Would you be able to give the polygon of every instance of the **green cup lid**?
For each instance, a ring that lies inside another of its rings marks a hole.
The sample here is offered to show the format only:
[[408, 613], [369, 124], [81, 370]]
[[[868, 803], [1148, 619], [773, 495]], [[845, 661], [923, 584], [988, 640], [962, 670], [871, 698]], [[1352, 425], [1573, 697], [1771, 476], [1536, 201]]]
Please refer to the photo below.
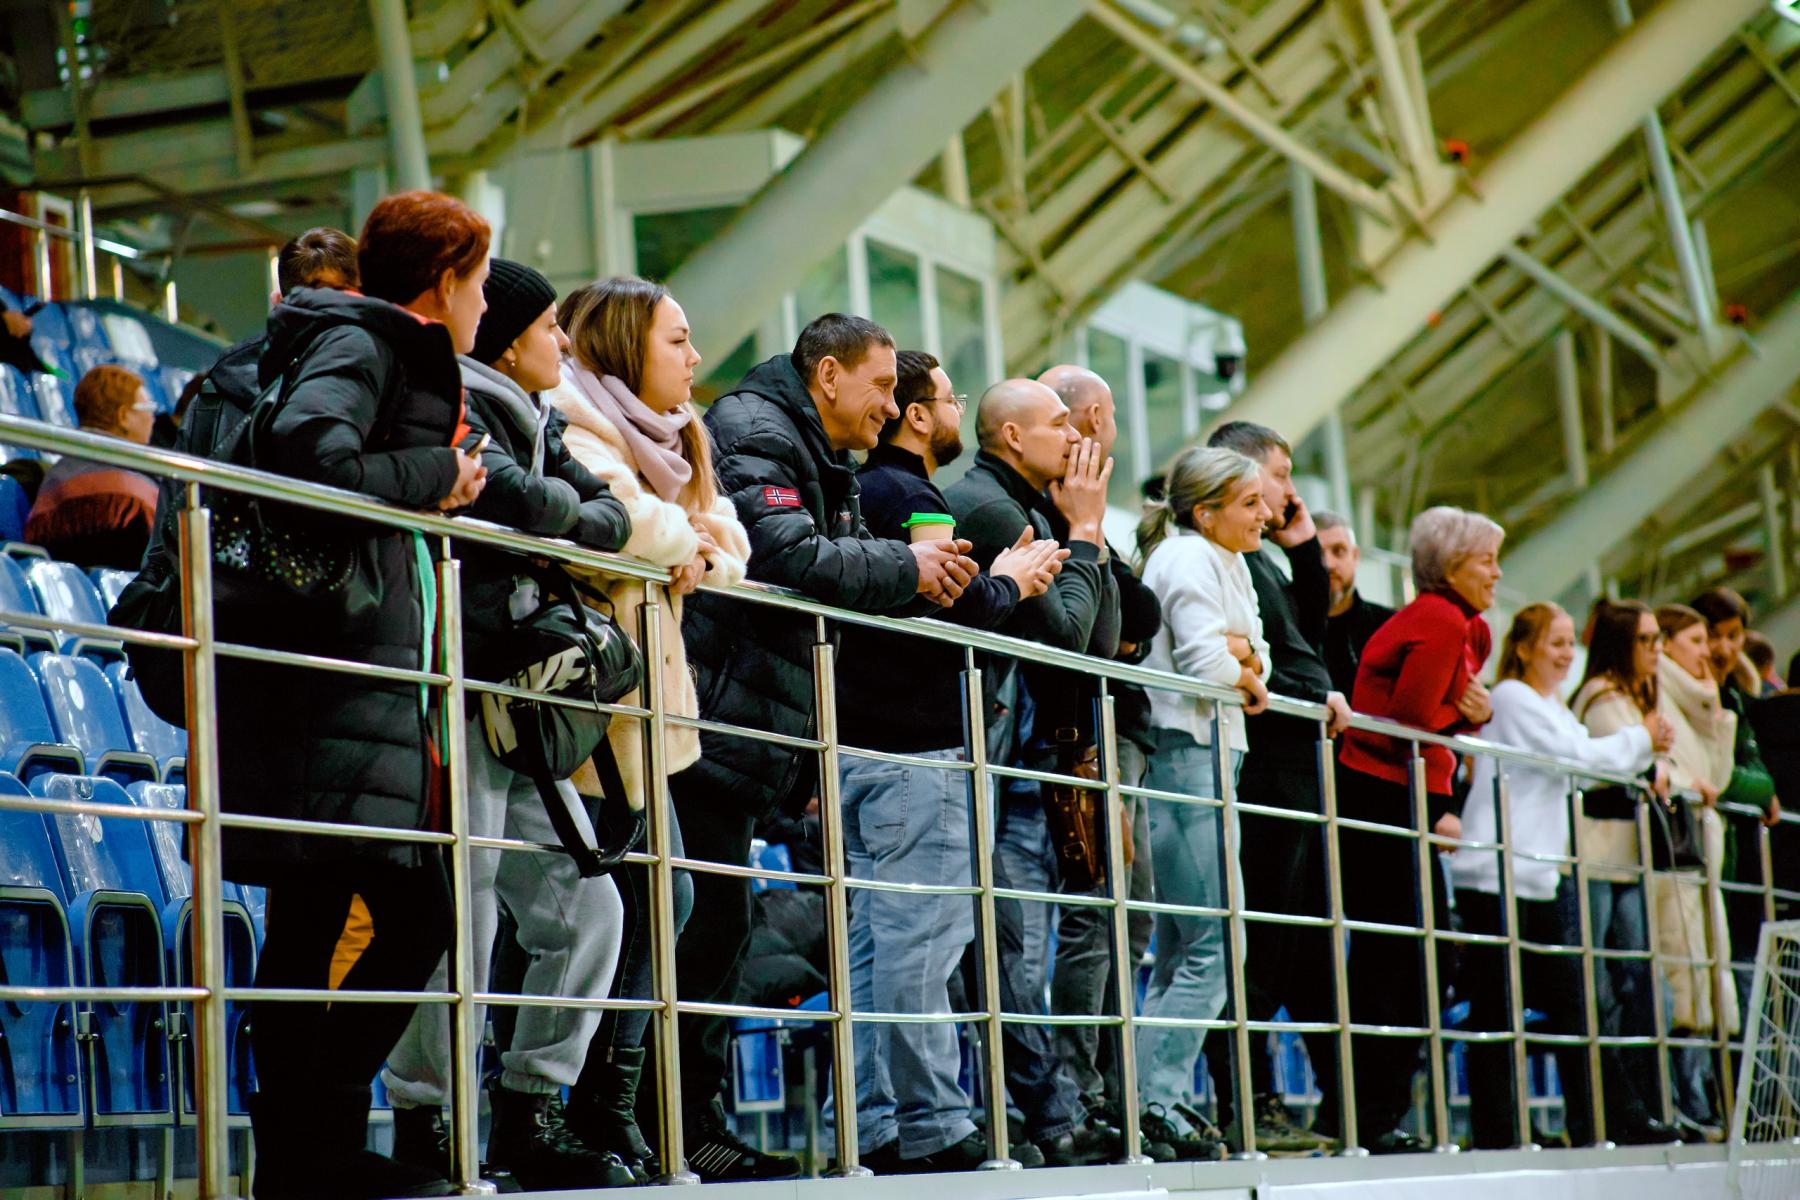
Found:
[[914, 512], [903, 524], [903, 528], [926, 525], [955, 525], [955, 519], [951, 514], [924, 512]]

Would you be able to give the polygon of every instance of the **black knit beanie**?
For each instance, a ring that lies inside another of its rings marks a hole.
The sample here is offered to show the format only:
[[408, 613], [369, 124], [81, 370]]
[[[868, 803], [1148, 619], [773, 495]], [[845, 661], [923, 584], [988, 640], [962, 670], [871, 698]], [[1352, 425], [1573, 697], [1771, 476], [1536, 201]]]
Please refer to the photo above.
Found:
[[511, 344], [557, 300], [555, 289], [543, 275], [531, 267], [508, 260], [492, 257], [484, 291], [487, 308], [481, 319], [470, 357], [485, 365], [491, 365], [499, 360]]

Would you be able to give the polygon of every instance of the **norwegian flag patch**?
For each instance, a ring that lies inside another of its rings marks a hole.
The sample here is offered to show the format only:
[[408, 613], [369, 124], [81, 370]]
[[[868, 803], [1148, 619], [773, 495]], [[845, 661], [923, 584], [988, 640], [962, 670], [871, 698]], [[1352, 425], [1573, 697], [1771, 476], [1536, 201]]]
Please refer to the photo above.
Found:
[[772, 508], [801, 508], [801, 500], [797, 490], [775, 486], [768, 486], [763, 489], [763, 497], [766, 506]]

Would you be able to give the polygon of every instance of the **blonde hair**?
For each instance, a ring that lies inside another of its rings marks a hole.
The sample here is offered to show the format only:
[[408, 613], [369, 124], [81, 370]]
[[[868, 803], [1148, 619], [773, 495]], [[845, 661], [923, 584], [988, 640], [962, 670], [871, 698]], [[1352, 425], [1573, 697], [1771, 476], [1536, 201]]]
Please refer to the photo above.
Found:
[[1193, 510], [1197, 507], [1216, 509], [1222, 507], [1243, 483], [1260, 476], [1261, 466], [1255, 460], [1236, 450], [1220, 447], [1192, 447], [1180, 453], [1170, 466], [1165, 478], [1164, 499], [1147, 504], [1137, 532], [1140, 571], [1156, 546], [1170, 535], [1171, 526], [1193, 530]]
[[1436, 506], [1423, 511], [1413, 522], [1409, 536], [1413, 579], [1419, 592], [1442, 591], [1448, 587], [1448, 577], [1461, 562], [1491, 546], [1497, 551], [1506, 534], [1503, 527], [1485, 515], [1451, 506]]
[[1524, 680], [1527, 666], [1524, 655], [1527, 648], [1534, 647], [1544, 637], [1557, 618], [1567, 616], [1566, 611], [1554, 602], [1538, 602], [1526, 606], [1515, 615], [1502, 644], [1497, 675], [1498, 680]]
[[[570, 341], [572, 355], [579, 365], [598, 376], [612, 375], [635, 396], [641, 393], [643, 363], [656, 308], [670, 294], [664, 286], [635, 276], [621, 276], [604, 279], [577, 289], [562, 300], [558, 308], [558, 321]], [[709, 435], [691, 399], [679, 406], [693, 417], [680, 431], [683, 455], [694, 468], [683, 496], [685, 506], [701, 512], [711, 508], [717, 497]]]

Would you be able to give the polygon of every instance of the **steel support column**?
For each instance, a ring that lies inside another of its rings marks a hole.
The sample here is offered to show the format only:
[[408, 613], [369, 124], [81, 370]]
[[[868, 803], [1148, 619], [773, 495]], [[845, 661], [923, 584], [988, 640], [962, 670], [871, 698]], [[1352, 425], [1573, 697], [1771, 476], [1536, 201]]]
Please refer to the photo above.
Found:
[[1589, 480], [1584, 421], [1573, 331], [1565, 329], [1557, 334], [1554, 345], [1558, 408], [1564, 446], [1565, 468], [1570, 489], [1578, 492], [1587, 486]]
[[942, 151], [949, 137], [977, 115], [1011, 76], [1022, 70], [1082, 15], [1082, 0], [989, 0], [987, 4], [962, 6], [944, 16], [909, 58], [899, 59], [881, 80], [757, 195], [721, 235], [699, 248], [670, 281], [671, 292], [683, 298], [691, 323], [717, 347], [733, 346], [756, 326], [828, 251], [839, 245], [876, 208]]
[[1663, 356], [1657, 347], [1641, 332], [1605, 305], [1592, 297], [1564, 276], [1516, 244], [1510, 244], [1501, 252], [1506, 261], [1574, 310], [1608, 331], [1633, 350], [1654, 368], [1662, 364]]
[[405, 0], [369, 0], [371, 18], [375, 29], [386, 109], [386, 118], [390, 152], [391, 177], [399, 190], [429, 189], [431, 181], [405, 5]]
[[1454, 199], [1432, 223], [1432, 239], [1409, 241], [1382, 269], [1382, 286], [1365, 285], [1341, 299], [1330, 314], [1271, 364], [1232, 414], [1277, 426], [1290, 439], [1306, 435], [1425, 327], [1428, 317], [1472, 279], [1637, 125], [1642, 117], [1763, 6], [1757, 0], [1669, 0], [1631, 30], [1496, 157], [1473, 190]]
[[1600, 556], [1682, 492], [1691, 477], [1708, 463], [1709, 455], [1696, 453], [1696, 447], [1719, 447], [1734, 439], [1800, 378], [1800, 297], [1797, 293], [1756, 333], [1753, 347], [1746, 350], [1708, 386], [1551, 520], [1507, 556], [1508, 585], [1528, 596], [1555, 596], [1578, 578], [1585, 564]]
[[[1315, 179], [1300, 163], [1288, 160], [1288, 177], [1291, 215], [1303, 314], [1306, 323], [1311, 326], [1324, 317], [1329, 307]], [[1351, 513], [1350, 485], [1345, 434], [1340, 410], [1334, 410], [1323, 422], [1320, 432], [1326, 475], [1330, 490], [1332, 509], [1347, 519]]]

